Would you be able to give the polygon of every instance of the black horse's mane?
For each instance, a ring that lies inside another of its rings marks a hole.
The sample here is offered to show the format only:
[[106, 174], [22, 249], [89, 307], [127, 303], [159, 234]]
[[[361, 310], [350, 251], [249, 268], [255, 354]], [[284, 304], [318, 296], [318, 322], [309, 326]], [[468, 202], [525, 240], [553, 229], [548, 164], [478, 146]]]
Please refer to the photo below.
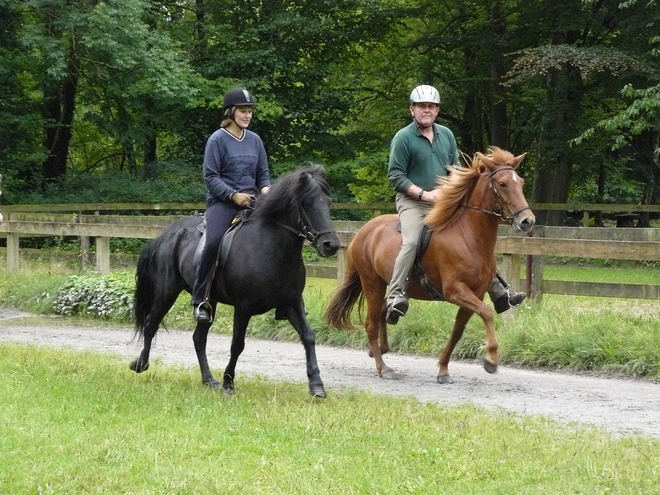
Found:
[[292, 171], [282, 176], [275, 181], [267, 194], [260, 196], [255, 207], [255, 215], [267, 217], [275, 217], [295, 209], [298, 205], [322, 194], [330, 196], [330, 190], [325, 169], [321, 165], [310, 162], [302, 163], [303, 168]]

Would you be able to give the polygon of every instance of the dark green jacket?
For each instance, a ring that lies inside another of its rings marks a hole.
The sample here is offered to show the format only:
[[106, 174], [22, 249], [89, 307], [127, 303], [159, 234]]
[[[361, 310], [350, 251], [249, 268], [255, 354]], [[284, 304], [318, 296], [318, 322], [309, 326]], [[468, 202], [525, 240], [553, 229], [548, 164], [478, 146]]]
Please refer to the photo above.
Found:
[[447, 166], [459, 164], [459, 156], [454, 135], [448, 128], [434, 123], [435, 135], [433, 145], [422, 135], [415, 122], [399, 130], [391, 142], [388, 174], [389, 182], [397, 192], [406, 193], [412, 184], [428, 191], [432, 190], [436, 187], [438, 177], [447, 175]]

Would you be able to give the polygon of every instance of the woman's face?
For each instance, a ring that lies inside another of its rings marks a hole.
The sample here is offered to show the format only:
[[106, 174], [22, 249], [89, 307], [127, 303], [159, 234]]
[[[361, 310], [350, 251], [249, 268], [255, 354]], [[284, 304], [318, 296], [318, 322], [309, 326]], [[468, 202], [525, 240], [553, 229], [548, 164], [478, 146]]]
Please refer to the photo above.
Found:
[[234, 111], [234, 119], [237, 125], [245, 130], [247, 128], [252, 118], [253, 112], [253, 106], [237, 106]]

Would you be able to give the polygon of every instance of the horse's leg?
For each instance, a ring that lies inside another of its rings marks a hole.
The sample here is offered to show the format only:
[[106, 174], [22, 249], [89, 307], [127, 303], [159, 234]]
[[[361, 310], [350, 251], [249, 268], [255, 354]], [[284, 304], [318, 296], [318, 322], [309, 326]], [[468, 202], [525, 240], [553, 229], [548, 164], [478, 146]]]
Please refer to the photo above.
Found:
[[[390, 351], [388, 340], [387, 326], [386, 322], [387, 308], [387, 304], [384, 298], [380, 316], [378, 320], [378, 329], [379, 327], [378, 341], [381, 354], [385, 354]], [[369, 356], [374, 358], [371, 348], [369, 350]]]
[[448, 364], [452, 353], [455, 347], [462, 337], [465, 327], [472, 315], [476, 313], [481, 317], [486, 329], [486, 354], [483, 361], [484, 369], [489, 373], [496, 373], [499, 361], [497, 352], [498, 348], [498, 344], [495, 335], [493, 323], [493, 312], [483, 301], [478, 298], [469, 290], [464, 290], [460, 292], [450, 293], [447, 297], [447, 301], [460, 305], [450, 337], [448, 342], [440, 357], [439, 364], [439, 373], [437, 378], [439, 383], [454, 383], [448, 372]]
[[[374, 357], [377, 373], [383, 378], [391, 379], [398, 378], [393, 369], [386, 365], [382, 357], [382, 346], [389, 350], [386, 331], [384, 298], [386, 285], [382, 284], [372, 285], [363, 284], [363, 289], [367, 302], [367, 315], [364, 324], [370, 346], [370, 356]], [[379, 337], [382, 339], [384, 335], [384, 341], [379, 341]]]
[[379, 347], [382, 355], [390, 351], [388, 339], [387, 326], [386, 322], [387, 308], [386, 300], [384, 300], [383, 303], [379, 320]]
[[450, 337], [439, 359], [439, 372], [437, 376], [438, 383], [445, 384], [453, 383], [453, 380], [450, 376], [448, 370], [448, 364], [451, 356], [456, 346], [462, 337], [467, 323], [471, 317], [473, 312], [467, 309], [460, 307], [458, 310]]
[[243, 351], [245, 346], [245, 339], [246, 331], [251, 315], [241, 311], [235, 307], [234, 310], [233, 333], [232, 341], [230, 351], [230, 360], [225, 369], [223, 376], [222, 390], [224, 395], [231, 395], [235, 393], [234, 386], [235, 370], [238, 358]]
[[316, 355], [315, 346], [315, 335], [306, 318], [302, 300], [298, 307], [284, 309], [286, 313], [289, 321], [296, 330], [300, 337], [305, 350], [306, 360], [306, 368], [309, 384], [309, 392], [313, 397], [320, 398], [325, 398], [326, 394], [321, 377]]
[[[207, 322], [199, 321], [192, 336], [202, 378], [202, 383], [214, 389], [220, 388], [220, 382], [215, 379], [210, 369], [206, 352], [207, 340], [209, 330], [212, 324], [211, 322]], [[217, 304], [213, 301], [211, 304], [211, 313], [212, 319], [215, 317]]]
[[150, 315], [147, 320], [143, 333], [143, 347], [138, 358], [134, 360], [129, 364], [129, 368], [137, 373], [141, 373], [148, 370], [151, 346], [153, 338], [154, 338], [160, 323], [160, 319], [156, 324], [152, 324], [155, 320]]
[[158, 330], [160, 323], [176, 301], [180, 292], [178, 288], [176, 289], [170, 288], [165, 294], [160, 291], [156, 291], [153, 304], [145, 321], [144, 328], [142, 332], [143, 344], [143, 348], [138, 358], [133, 361], [129, 364], [130, 369], [140, 374], [149, 368], [149, 360], [152, 341]]
[[483, 368], [489, 373], [496, 373], [499, 364], [498, 349], [498, 343], [495, 335], [493, 311], [485, 304], [483, 306], [483, 310], [479, 312], [479, 316], [482, 318], [486, 331], [486, 352], [483, 361]]

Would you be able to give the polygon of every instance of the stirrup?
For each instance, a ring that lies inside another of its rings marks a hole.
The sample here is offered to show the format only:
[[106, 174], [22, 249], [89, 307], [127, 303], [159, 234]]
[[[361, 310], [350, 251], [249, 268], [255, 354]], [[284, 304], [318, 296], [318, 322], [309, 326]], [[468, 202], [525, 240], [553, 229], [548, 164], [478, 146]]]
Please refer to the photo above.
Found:
[[506, 293], [499, 297], [493, 302], [496, 313], [500, 314], [512, 308], [518, 307], [523, 301], [526, 297], [526, 294], [523, 292], [517, 292], [509, 287], [506, 288]]
[[507, 287], [507, 291], [509, 298], [509, 305], [513, 308], [520, 306], [526, 297], [526, 292], [517, 292]]
[[387, 324], [394, 325], [398, 323], [399, 318], [405, 315], [409, 307], [409, 303], [408, 299], [403, 296], [397, 296], [391, 304], [388, 304], [387, 308], [386, 321]]
[[209, 323], [212, 324], [213, 320], [211, 308], [210, 304], [206, 301], [205, 301], [194, 307], [193, 313], [194, 317], [197, 322]]

